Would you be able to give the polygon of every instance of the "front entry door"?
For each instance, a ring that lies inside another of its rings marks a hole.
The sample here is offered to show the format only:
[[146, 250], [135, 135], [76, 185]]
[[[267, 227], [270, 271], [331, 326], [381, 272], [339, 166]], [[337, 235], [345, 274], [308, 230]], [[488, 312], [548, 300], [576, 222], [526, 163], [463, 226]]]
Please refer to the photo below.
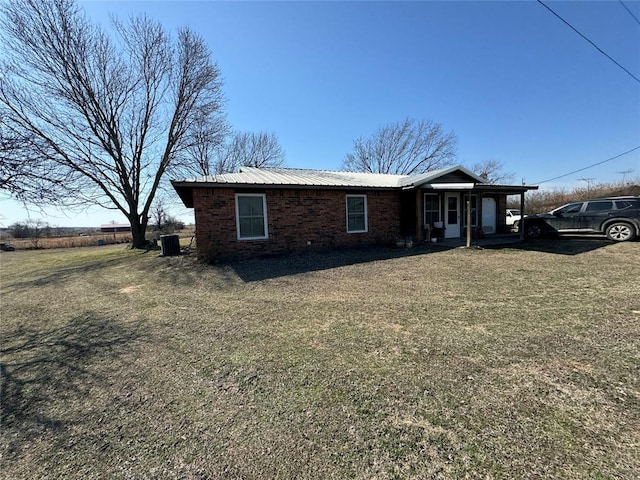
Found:
[[460, 193], [445, 193], [444, 197], [445, 209], [445, 238], [460, 238]]

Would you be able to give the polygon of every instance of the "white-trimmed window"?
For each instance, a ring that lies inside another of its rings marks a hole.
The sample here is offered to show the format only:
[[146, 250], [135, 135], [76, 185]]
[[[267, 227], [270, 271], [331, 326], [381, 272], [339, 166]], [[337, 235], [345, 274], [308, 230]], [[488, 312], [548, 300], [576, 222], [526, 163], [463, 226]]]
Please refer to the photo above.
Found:
[[347, 233], [363, 233], [368, 231], [367, 210], [367, 195], [346, 195], [346, 202], [347, 224]]
[[425, 225], [429, 225], [433, 228], [435, 223], [441, 221], [440, 212], [440, 198], [439, 194], [426, 193], [424, 196], [424, 221]]
[[241, 240], [260, 239], [264, 239], [268, 238], [267, 224], [266, 194], [248, 194], [235, 194], [236, 210], [237, 238]]

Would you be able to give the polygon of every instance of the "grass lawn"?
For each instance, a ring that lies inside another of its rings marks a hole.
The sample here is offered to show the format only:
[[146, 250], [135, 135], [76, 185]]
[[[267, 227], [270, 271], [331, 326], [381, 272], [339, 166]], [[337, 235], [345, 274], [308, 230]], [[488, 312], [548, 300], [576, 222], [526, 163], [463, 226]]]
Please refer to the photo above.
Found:
[[554, 240], [494, 249], [446, 249], [430, 246], [412, 249], [341, 252], [213, 266], [200, 266], [189, 256], [165, 258], [116, 246], [2, 253], [0, 257], [1, 293], [1, 383], [0, 479], [176, 478], [387, 479], [421, 478], [595, 478], [637, 479], [640, 473], [640, 243], [611, 244], [600, 240]]

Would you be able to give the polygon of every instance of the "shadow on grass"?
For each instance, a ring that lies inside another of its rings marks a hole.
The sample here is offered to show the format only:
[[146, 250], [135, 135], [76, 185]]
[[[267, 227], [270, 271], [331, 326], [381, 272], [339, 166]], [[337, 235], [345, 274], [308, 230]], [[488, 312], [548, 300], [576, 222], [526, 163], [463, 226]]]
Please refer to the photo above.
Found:
[[286, 276], [325, 270], [351, 265], [409, 257], [440, 251], [448, 250], [456, 247], [439, 244], [437, 246], [425, 245], [416, 246], [412, 248], [368, 247], [317, 252], [311, 252], [286, 256], [266, 258], [259, 258], [235, 262], [228, 264], [244, 282], [252, 282]]
[[[454, 240], [436, 244], [422, 244], [409, 249], [402, 248], [378, 247], [339, 250], [317, 253], [309, 253], [280, 257], [255, 259], [232, 263], [228, 264], [244, 282], [251, 282], [280, 277], [329, 269], [356, 264], [429, 254], [463, 247], [463, 241]], [[527, 251], [532, 251], [565, 255], [577, 255], [605, 247], [614, 243], [605, 239], [589, 237], [565, 237], [553, 239], [515, 241], [512, 237], [503, 242], [499, 239], [488, 238], [484, 241], [476, 241], [472, 242], [472, 248], [499, 250], [507, 249]]]
[[562, 236], [564, 237], [547, 238], [535, 240], [530, 239], [507, 245], [492, 245], [483, 247], [489, 249], [500, 249], [507, 248], [515, 250], [530, 251], [556, 254], [572, 256], [590, 252], [613, 244], [614, 242], [599, 237], [577, 236]]
[[52, 329], [36, 329], [22, 328], [10, 333], [3, 332], [0, 350], [0, 422], [4, 435], [12, 434], [12, 441], [7, 441], [9, 453], [14, 453], [27, 442], [36, 438], [45, 430], [61, 431], [69, 424], [80, 421], [73, 407], [90, 395], [90, 391], [98, 384], [102, 384], [104, 380], [92, 367], [97, 362], [114, 362], [121, 353], [130, 351], [133, 343], [141, 337], [141, 331], [127, 328], [107, 318], [88, 312], [82, 316], [71, 319], [65, 326]]

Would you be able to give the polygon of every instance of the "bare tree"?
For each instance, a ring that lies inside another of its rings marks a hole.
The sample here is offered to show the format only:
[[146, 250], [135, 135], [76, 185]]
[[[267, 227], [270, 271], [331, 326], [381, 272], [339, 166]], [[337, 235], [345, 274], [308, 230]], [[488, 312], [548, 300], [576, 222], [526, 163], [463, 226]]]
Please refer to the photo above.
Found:
[[238, 171], [241, 166], [264, 167], [277, 167], [285, 165], [285, 154], [275, 133], [256, 132], [233, 132], [222, 144], [210, 136], [203, 136], [203, 142], [189, 150], [188, 154], [192, 160], [193, 172], [197, 175], [214, 175]]
[[205, 117], [198, 117], [193, 123], [190, 130], [191, 134], [191, 142], [186, 148], [183, 154], [190, 166], [189, 171], [197, 175], [209, 175], [221, 173], [232, 170], [225, 170], [225, 167], [220, 160], [223, 156], [225, 149], [225, 140], [229, 132], [227, 123], [224, 118], [220, 117], [212, 120]]
[[486, 161], [477, 162], [472, 165], [470, 169], [475, 173], [479, 175], [486, 180], [487, 183], [492, 184], [499, 184], [512, 182], [515, 175], [513, 172], [505, 172], [503, 162], [496, 160], [484, 160]]
[[49, 223], [41, 219], [29, 219], [25, 221], [13, 224], [9, 228], [15, 238], [30, 238], [33, 249], [38, 249], [39, 245], [40, 239], [44, 237], [50, 237], [52, 228]]
[[381, 128], [371, 136], [366, 138], [362, 137], [355, 141], [353, 152], [349, 153], [343, 161], [343, 169], [349, 171], [392, 174], [417, 174], [451, 165], [455, 156], [457, 140], [454, 132], [444, 133], [440, 124], [428, 120], [416, 121], [410, 118], [403, 121], [390, 124]]
[[188, 29], [181, 29], [175, 39], [169, 36], [159, 24], [144, 16], [131, 18], [127, 24], [113, 20], [113, 37], [89, 21], [73, 0], [10, 0], [0, 4], [3, 51], [0, 82], [0, 106], [5, 124], [13, 131], [35, 139], [24, 155], [39, 158], [55, 172], [54, 178], [65, 177], [68, 203], [81, 201], [119, 210], [129, 219], [132, 231], [132, 246], [138, 248], [146, 245], [145, 232], [153, 199], [166, 173], [184, 168], [182, 152], [193, 143], [193, 126], [197, 121], [214, 124], [221, 115], [222, 99], [220, 72], [203, 40]]
[[258, 133], [248, 132], [239, 132], [233, 135], [230, 147], [230, 154], [232, 158], [232, 163], [242, 166], [263, 167], [275, 167], [282, 166], [285, 161], [285, 156], [284, 151], [280, 145], [276, 134], [263, 132]]
[[167, 216], [167, 212], [165, 208], [164, 203], [161, 199], [156, 199], [152, 208], [151, 215], [150, 219], [152, 223], [153, 230], [157, 232], [161, 232], [165, 223]]
[[46, 147], [33, 135], [26, 135], [20, 132], [11, 130], [0, 115], [0, 190], [25, 203], [36, 203], [59, 204], [61, 199], [66, 197], [66, 186], [69, 179], [65, 173], [58, 170], [42, 156], [34, 156], [33, 152]]

